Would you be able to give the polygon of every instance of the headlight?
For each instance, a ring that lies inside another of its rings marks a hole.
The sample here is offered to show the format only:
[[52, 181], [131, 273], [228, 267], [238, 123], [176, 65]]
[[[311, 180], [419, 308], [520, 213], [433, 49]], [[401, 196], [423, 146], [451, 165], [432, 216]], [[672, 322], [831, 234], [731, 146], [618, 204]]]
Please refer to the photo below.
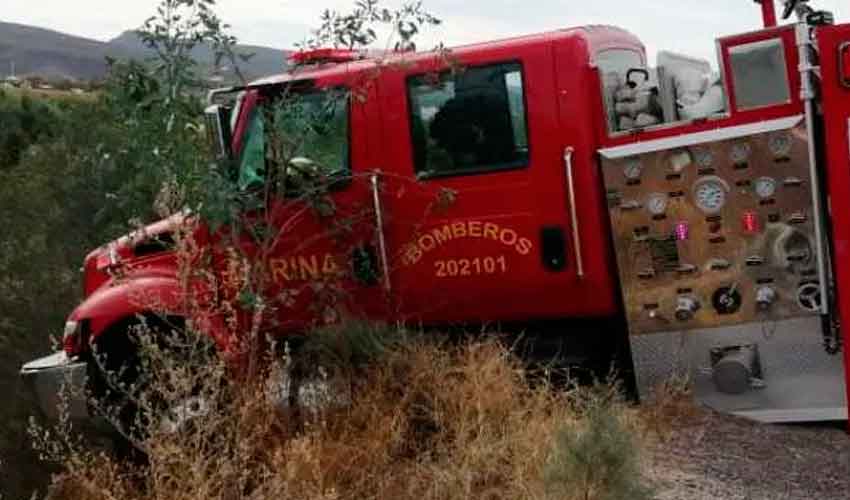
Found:
[[69, 321], [65, 323], [63, 335], [63, 342], [64, 342], [73, 336], [78, 332], [79, 323], [75, 321]]

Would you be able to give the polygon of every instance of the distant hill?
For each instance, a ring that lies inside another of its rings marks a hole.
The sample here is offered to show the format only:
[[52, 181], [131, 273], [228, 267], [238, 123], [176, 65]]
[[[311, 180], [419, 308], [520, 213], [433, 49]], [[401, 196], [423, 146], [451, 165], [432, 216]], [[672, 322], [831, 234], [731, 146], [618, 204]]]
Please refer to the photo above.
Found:
[[[95, 80], [104, 77], [107, 70], [106, 57], [143, 60], [151, 56], [151, 52], [145, 47], [134, 32], [128, 31], [107, 43], [36, 27], [12, 23], [0, 22], [0, 78], [10, 73], [10, 63], [14, 60], [17, 76], [39, 76], [50, 79]], [[249, 61], [239, 64], [248, 79], [282, 72], [288, 52], [272, 48], [253, 46], [238, 46], [237, 52], [256, 54]], [[193, 52], [193, 56], [203, 67], [212, 67], [212, 51], [207, 47], [198, 47]]]
[[[247, 62], [241, 62], [240, 67], [245, 75], [249, 78], [256, 78], [273, 74], [279, 73], [284, 69], [287, 58], [290, 52], [261, 46], [240, 45], [235, 49], [238, 54], [254, 54]], [[132, 57], [138, 59], [144, 59], [153, 55], [152, 51], [144, 46], [137, 34], [132, 31], [127, 31], [114, 39], [108, 42], [108, 54], [119, 57]], [[209, 67], [213, 62], [213, 52], [209, 46], [200, 46], [193, 49], [192, 57], [202, 65]]]

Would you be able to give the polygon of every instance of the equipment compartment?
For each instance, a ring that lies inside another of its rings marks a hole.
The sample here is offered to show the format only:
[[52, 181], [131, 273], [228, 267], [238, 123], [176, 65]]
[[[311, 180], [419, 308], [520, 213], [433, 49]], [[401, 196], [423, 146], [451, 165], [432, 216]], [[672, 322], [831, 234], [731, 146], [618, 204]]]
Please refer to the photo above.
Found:
[[631, 335], [674, 330], [686, 330], [754, 322], [769, 322], [812, 315], [820, 312], [818, 268], [819, 251], [814, 234], [819, 215], [814, 212], [806, 127], [800, 116], [600, 150], [614, 244]]

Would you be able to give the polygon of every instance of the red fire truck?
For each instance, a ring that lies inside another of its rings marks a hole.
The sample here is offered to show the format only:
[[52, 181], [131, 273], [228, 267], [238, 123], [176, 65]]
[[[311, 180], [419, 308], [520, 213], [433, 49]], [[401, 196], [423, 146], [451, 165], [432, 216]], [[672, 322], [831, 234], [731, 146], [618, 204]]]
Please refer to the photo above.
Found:
[[[359, 86], [361, 95], [332, 110], [336, 124], [321, 153], [339, 180], [330, 194], [338, 216], [365, 212], [341, 235], [329, 236], [318, 215], [276, 198], [270, 211], [289, 221], [277, 237], [270, 270], [281, 293], [309, 281], [333, 277], [345, 291], [345, 310], [361, 317], [430, 326], [461, 324], [517, 324], [544, 330], [549, 339], [590, 343], [605, 356], [626, 344], [640, 397], [651, 397], [653, 388], [676, 374], [690, 377], [697, 401], [718, 410], [768, 422], [847, 419], [848, 411], [845, 335], [841, 327], [850, 317], [850, 25], [835, 25], [829, 13], [812, 9], [806, 0], [786, 0], [784, 16], [797, 22], [778, 26], [772, 0], [762, 0], [763, 29], [717, 39], [717, 62], [662, 50], [652, 64], [640, 40], [625, 30], [607, 26], [589, 26], [454, 48], [450, 60], [435, 53], [403, 53], [378, 60], [348, 51], [320, 50], [296, 54], [301, 69], [212, 94], [213, 101], [226, 92], [239, 96], [233, 109], [213, 104], [207, 113], [219, 153], [233, 160], [236, 178], [263, 181], [265, 107], [285, 88], [311, 107], [327, 92]], [[64, 351], [23, 366], [47, 414], [53, 414], [58, 380], [83, 384], [93, 344], [108, 349], [146, 309], [134, 297], [153, 297], [179, 315], [175, 255], [161, 244], [184, 220], [177, 216], [94, 250], [84, 262], [85, 298], [65, 324]], [[280, 318], [281, 332], [304, 331], [322, 315], [309, 292], [295, 296]], [[225, 327], [211, 316], [194, 323], [217, 340]], [[84, 402], [72, 405], [74, 416], [86, 416]]]

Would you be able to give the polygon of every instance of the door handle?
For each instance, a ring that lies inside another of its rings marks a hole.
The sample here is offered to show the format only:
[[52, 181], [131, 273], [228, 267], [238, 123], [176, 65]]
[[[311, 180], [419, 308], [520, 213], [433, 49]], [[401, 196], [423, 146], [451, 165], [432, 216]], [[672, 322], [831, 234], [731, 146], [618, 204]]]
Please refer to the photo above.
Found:
[[384, 277], [384, 287], [387, 293], [391, 292], [391, 284], [389, 272], [389, 267], [384, 229], [384, 223], [383, 214], [380, 196], [380, 190], [379, 181], [380, 171], [375, 170], [370, 177], [370, 181], [373, 200], [373, 208], [375, 212], [379, 248], [381, 260], [381, 264]]
[[850, 88], [850, 75], [848, 75], [848, 70], [850, 70], [850, 42], [844, 42], [838, 46], [838, 71], [839, 81], [842, 86], [846, 88]]
[[574, 149], [571, 145], [564, 149], [564, 160], [566, 172], [571, 222], [577, 269], [577, 276], [581, 279], [585, 276], [579, 228], [578, 215], [576, 210], [574, 177], [573, 172], [573, 164], [572, 160]]

